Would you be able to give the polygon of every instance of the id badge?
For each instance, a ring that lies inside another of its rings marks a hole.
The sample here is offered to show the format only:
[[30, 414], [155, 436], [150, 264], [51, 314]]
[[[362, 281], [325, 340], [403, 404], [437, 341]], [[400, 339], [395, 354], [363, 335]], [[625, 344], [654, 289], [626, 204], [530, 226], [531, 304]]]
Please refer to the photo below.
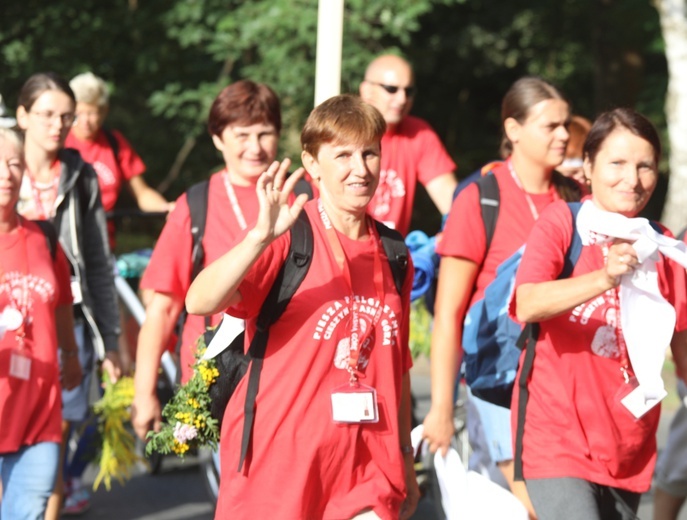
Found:
[[71, 290], [73, 298], [73, 304], [76, 305], [82, 303], [83, 299], [80, 282], [78, 278], [72, 275], [70, 285], [71, 283]]
[[377, 394], [374, 388], [358, 383], [353, 384], [347, 383], [334, 389], [331, 394], [332, 412], [333, 421], [337, 423], [375, 423], [379, 421], [377, 401]]
[[22, 380], [29, 380], [30, 376], [31, 362], [31, 358], [22, 352], [16, 350], [11, 353], [10, 362], [10, 368], [9, 375], [14, 378]]
[[635, 377], [631, 377], [628, 382], [624, 384], [618, 394], [621, 403], [632, 415], [636, 419], [640, 419], [648, 412], [663, 400], [667, 395], [667, 391], [664, 390], [662, 394], [656, 398], [646, 399], [642, 388]]

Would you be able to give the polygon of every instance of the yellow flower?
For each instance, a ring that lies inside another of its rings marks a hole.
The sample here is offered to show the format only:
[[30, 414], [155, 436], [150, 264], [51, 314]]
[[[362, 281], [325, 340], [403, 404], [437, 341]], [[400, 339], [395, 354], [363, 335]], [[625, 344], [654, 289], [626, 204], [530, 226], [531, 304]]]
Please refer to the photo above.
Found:
[[198, 364], [198, 370], [207, 387], [208, 386], [215, 382], [216, 378], [219, 376], [219, 372], [217, 368], [213, 367], [212, 368], [208, 367], [206, 362]]
[[183, 455], [185, 453], [189, 450], [189, 445], [186, 443], [181, 443], [179, 442], [175, 439], [173, 444], [172, 449], [175, 453], [179, 455]]
[[198, 409], [200, 407], [200, 403], [194, 398], [189, 398], [187, 401], [187, 403], [193, 407], [194, 409]]

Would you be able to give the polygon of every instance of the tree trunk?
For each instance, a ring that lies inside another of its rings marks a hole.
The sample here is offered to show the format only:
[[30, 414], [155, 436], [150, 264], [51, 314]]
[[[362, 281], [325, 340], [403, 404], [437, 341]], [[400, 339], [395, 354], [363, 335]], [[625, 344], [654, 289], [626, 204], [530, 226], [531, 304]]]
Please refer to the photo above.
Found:
[[655, 4], [659, 13], [669, 73], [669, 81], [665, 107], [669, 137], [670, 151], [669, 165], [670, 173], [667, 198], [663, 213], [662, 221], [674, 232], [678, 233], [687, 223], [687, 16], [685, 0], [656, 0]]

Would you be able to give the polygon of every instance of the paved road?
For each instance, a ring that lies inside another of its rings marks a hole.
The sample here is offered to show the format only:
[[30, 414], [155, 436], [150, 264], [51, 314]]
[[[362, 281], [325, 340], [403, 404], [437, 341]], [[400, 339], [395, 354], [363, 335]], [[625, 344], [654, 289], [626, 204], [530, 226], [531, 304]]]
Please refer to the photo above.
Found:
[[[143, 472], [138, 473], [123, 487], [115, 483], [110, 493], [101, 488], [94, 495], [91, 510], [78, 518], [86, 520], [94, 519], [108, 520], [208, 520], [213, 518], [214, 506], [210, 500], [200, 473], [199, 460], [190, 457], [183, 463], [172, 457], [168, 457], [163, 460], [161, 471], [158, 475], [149, 475]], [[426, 414], [429, 404], [429, 379], [426, 363], [418, 363], [413, 372], [413, 390], [418, 406], [418, 416], [422, 417]], [[412, 520], [436, 520], [437, 517], [430, 501], [424, 500]], [[643, 497], [638, 516], [642, 520], [652, 520], [652, 494], [648, 493]], [[659, 447], [664, 445], [672, 413], [668, 410], [663, 415], [658, 433]], [[90, 468], [86, 475], [86, 480], [92, 481], [95, 472]], [[687, 511], [683, 511], [680, 520], [687, 520]]]

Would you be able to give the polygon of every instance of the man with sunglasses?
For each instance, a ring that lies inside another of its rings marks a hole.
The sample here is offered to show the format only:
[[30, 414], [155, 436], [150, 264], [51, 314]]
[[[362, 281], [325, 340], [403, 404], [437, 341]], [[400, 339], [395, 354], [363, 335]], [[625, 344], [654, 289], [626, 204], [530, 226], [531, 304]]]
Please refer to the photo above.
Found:
[[454, 173], [456, 165], [446, 151], [439, 138], [427, 122], [409, 114], [415, 95], [414, 76], [410, 64], [401, 57], [393, 55], [382, 55], [373, 60], [366, 69], [365, 77], [360, 86], [361, 99], [379, 110], [387, 123], [387, 129], [382, 141], [382, 161], [379, 185], [368, 210], [375, 218], [396, 229], [405, 236], [409, 230], [417, 181], [423, 184], [433, 202], [442, 215], [448, 213], [457, 182]]

